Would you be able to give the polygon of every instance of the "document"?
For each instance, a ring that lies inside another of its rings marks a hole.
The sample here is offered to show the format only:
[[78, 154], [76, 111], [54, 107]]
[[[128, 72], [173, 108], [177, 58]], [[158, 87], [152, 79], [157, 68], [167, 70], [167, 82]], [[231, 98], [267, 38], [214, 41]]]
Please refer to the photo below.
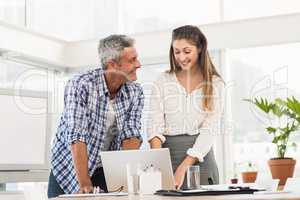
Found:
[[128, 195], [128, 193], [122, 192], [115, 192], [111, 193], [96, 193], [80, 194], [67, 194], [59, 195], [59, 198], [63, 198], [76, 197], [90, 197], [105, 196], [124, 196]]

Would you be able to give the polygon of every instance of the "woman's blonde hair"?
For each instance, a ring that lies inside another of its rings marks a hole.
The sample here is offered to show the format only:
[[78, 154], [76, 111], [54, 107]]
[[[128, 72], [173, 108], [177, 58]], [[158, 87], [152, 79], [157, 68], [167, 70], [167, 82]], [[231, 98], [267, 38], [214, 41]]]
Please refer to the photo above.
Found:
[[217, 71], [210, 58], [209, 54], [207, 50], [207, 40], [203, 33], [202, 33], [198, 27], [189, 25], [179, 27], [173, 30], [172, 35], [172, 40], [170, 49], [169, 53], [170, 67], [169, 73], [174, 73], [178, 72], [182, 70], [178, 63], [176, 62], [174, 54], [173, 43], [176, 40], [184, 39], [188, 41], [192, 44], [196, 46], [199, 51], [198, 60], [198, 65], [202, 74], [203, 78], [203, 82], [202, 84], [204, 97], [203, 102], [203, 109], [211, 111], [213, 108], [213, 87], [212, 82], [213, 76], [221, 77]]

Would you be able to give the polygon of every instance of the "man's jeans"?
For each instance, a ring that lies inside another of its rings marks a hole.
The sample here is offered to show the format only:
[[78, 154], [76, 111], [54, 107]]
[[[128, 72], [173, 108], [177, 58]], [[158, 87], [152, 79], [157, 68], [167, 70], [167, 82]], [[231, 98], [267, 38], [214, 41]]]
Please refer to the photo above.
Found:
[[[51, 170], [49, 177], [48, 188], [48, 198], [53, 198], [65, 193], [59, 185], [56, 180]], [[107, 188], [105, 179], [104, 175], [103, 168], [100, 168], [96, 169], [91, 179], [93, 186], [98, 186], [103, 190], [106, 192], [107, 192]]]

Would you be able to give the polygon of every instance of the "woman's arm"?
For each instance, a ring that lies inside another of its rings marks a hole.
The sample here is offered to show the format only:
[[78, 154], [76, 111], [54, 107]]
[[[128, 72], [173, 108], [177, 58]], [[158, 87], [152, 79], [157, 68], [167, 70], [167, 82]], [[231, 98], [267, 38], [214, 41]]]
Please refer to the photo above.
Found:
[[205, 117], [203, 121], [200, 126], [200, 129], [197, 130], [197, 133], [200, 133], [197, 138], [192, 148], [188, 149], [187, 154], [193, 157], [196, 157], [201, 163], [203, 159], [211, 149], [215, 140], [215, 137], [220, 134], [220, 129], [221, 117], [224, 110], [225, 94], [225, 89], [223, 81], [222, 82], [221, 80], [214, 83], [214, 90], [213, 101], [214, 109], [211, 111], [207, 112]]
[[151, 148], [161, 148], [162, 144], [165, 140], [165, 138], [163, 135], [165, 131], [165, 123], [164, 112], [163, 91], [163, 84], [162, 80], [164, 80], [163, 75], [162, 75], [154, 82], [152, 84], [150, 99], [149, 107], [149, 111], [146, 130], [147, 132], [148, 141], [150, 144]]
[[180, 189], [184, 181], [185, 175], [186, 172], [188, 168], [198, 161], [198, 159], [188, 155], [185, 158], [177, 168], [174, 177], [175, 181], [175, 185], [176, 189]]
[[218, 129], [221, 116], [223, 111], [224, 99], [224, 82], [219, 82], [214, 85], [215, 94], [214, 97], [214, 109], [212, 113], [209, 113], [201, 125], [201, 127], [199, 130], [200, 134], [197, 138], [192, 148], [188, 149], [186, 158], [183, 160], [176, 170], [175, 175], [175, 183], [178, 189], [182, 186], [184, 180], [185, 174], [188, 168], [198, 161], [202, 162], [207, 153], [211, 150], [215, 139], [215, 135], [218, 134]]

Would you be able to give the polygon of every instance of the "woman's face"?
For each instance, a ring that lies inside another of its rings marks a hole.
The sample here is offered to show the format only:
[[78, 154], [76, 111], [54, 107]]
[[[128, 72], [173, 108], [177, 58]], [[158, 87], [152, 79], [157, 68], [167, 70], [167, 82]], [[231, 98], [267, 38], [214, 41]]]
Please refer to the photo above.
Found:
[[182, 70], [190, 70], [196, 67], [198, 67], [198, 55], [200, 51], [199, 51], [195, 45], [194, 45], [189, 41], [185, 39], [181, 39], [177, 40], [174, 40], [172, 45], [174, 52], [174, 56], [177, 63], [178, 63]]

